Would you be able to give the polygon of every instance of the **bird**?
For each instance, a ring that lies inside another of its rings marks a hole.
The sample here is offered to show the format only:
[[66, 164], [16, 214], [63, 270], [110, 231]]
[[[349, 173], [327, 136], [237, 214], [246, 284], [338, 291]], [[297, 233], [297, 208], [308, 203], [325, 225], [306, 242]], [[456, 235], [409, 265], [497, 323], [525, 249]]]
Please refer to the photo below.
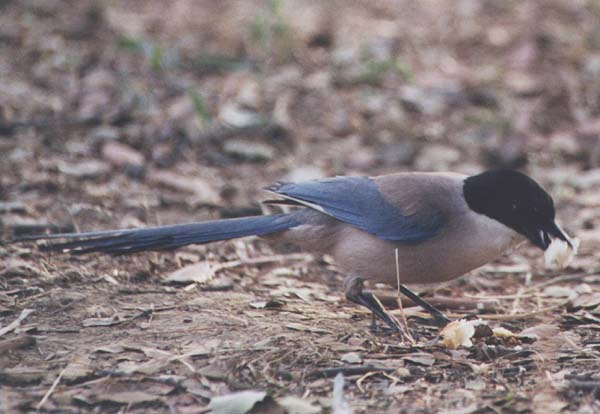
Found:
[[526, 241], [545, 251], [555, 238], [570, 244], [569, 239], [557, 224], [554, 200], [536, 181], [523, 173], [513, 170], [497, 169], [471, 175], [431, 172], [403, 172], [377, 176], [343, 176], [300, 182], [278, 182], [264, 189], [277, 198], [266, 202], [296, 206], [283, 213], [143, 228], [26, 236], [15, 241], [49, 240], [40, 250], [80, 255], [97, 252], [113, 255], [133, 254], [138, 252], [171, 250], [192, 244], [201, 244], [250, 236], [258, 236], [276, 245], [292, 245], [309, 252], [331, 255], [346, 275], [343, 285], [346, 299], [367, 308], [396, 332], [402, 332], [397, 320], [391, 317], [372, 293], [364, 289], [365, 280], [399, 286], [400, 291], [432, 314], [436, 323], [448, 324], [449, 318], [404, 285], [409, 283], [435, 284], [459, 277], [495, 259]]

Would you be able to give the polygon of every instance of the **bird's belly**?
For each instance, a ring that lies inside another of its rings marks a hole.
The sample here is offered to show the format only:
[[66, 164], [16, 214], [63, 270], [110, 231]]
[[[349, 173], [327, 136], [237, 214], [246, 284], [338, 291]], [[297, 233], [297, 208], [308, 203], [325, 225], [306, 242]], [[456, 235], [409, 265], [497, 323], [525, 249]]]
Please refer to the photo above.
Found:
[[[495, 259], [519, 241], [519, 237], [514, 232], [502, 229], [488, 233], [480, 226], [469, 228], [454, 229], [431, 239], [417, 244], [395, 243], [385, 241], [351, 227], [345, 227], [333, 250], [333, 255], [337, 263], [349, 272], [360, 275], [366, 279], [393, 285], [397, 282], [397, 267], [401, 283], [430, 283], [446, 281], [458, 277]], [[398, 258], [396, 267], [396, 249]]]

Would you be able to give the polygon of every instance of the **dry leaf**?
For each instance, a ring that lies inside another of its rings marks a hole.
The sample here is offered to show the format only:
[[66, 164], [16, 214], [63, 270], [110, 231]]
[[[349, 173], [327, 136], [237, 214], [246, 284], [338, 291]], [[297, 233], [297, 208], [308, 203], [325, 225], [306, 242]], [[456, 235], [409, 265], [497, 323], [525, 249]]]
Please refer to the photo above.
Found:
[[214, 278], [217, 271], [219, 271], [222, 267], [220, 264], [207, 261], [202, 261], [179, 269], [173, 272], [166, 277], [163, 282], [166, 283], [204, 283]]
[[581, 294], [572, 300], [572, 306], [575, 308], [589, 308], [587, 309], [596, 308], [600, 303], [600, 292], [595, 292], [591, 293]]
[[80, 178], [93, 178], [105, 175], [109, 173], [110, 169], [109, 165], [101, 161], [93, 159], [86, 160], [74, 163], [72, 162], [60, 162], [58, 165], [58, 170], [63, 173], [63, 174]]
[[273, 309], [280, 308], [285, 305], [284, 304], [283, 302], [275, 300], [271, 300], [267, 301], [254, 301], [249, 303], [249, 306], [255, 309]]
[[105, 401], [112, 402], [120, 404], [135, 404], [151, 402], [156, 401], [160, 401], [161, 397], [157, 395], [152, 394], [139, 391], [124, 391], [97, 396], [97, 401]]
[[127, 145], [116, 141], [110, 140], [105, 143], [102, 148], [102, 154], [103, 158], [113, 165], [120, 167], [127, 166], [143, 166], [144, 162], [144, 157], [141, 153]]
[[405, 356], [403, 359], [405, 361], [411, 362], [414, 364], [425, 366], [432, 366], [436, 363], [436, 358], [429, 354], [425, 353], [416, 353], [414, 354]]
[[298, 323], [289, 323], [285, 325], [285, 326], [290, 329], [298, 331], [305, 331], [315, 333], [330, 333], [329, 331], [321, 328], [303, 325]]
[[530, 346], [540, 356], [544, 359], [547, 358], [555, 358], [557, 353], [561, 350], [568, 349], [579, 349], [577, 334], [569, 331], [562, 331], [558, 325], [541, 324], [527, 328], [520, 332], [519, 336], [536, 339]]
[[111, 326], [119, 324], [123, 321], [118, 315], [114, 315], [116, 316], [105, 318], [89, 318], [82, 321], [82, 325], [85, 327], [104, 326]]
[[66, 366], [62, 375], [62, 379], [67, 383], [72, 382], [79, 381], [88, 377], [92, 375], [93, 370], [90, 366], [90, 359], [86, 356], [81, 357], [77, 357]]
[[492, 328], [493, 336], [500, 338], [507, 338], [516, 336], [514, 333], [505, 328], [502, 327]]
[[205, 180], [199, 177], [192, 177], [162, 170], [152, 170], [147, 175], [147, 179], [151, 182], [165, 186], [175, 190], [182, 191], [193, 195], [191, 201], [197, 205], [206, 205], [217, 206], [221, 204], [222, 200], [220, 194]]
[[284, 408], [286, 414], [318, 414], [322, 412], [321, 407], [314, 405], [308, 401], [304, 399], [298, 397], [292, 396], [285, 396], [287, 397], [280, 398], [276, 400], [279, 405]]
[[267, 393], [263, 391], [244, 391], [212, 398], [208, 406], [212, 411], [213, 414], [245, 414], [250, 412], [257, 403], [261, 402], [267, 398]]
[[355, 352], [349, 352], [341, 356], [340, 360], [351, 364], [357, 364], [362, 362], [362, 358], [361, 355]]

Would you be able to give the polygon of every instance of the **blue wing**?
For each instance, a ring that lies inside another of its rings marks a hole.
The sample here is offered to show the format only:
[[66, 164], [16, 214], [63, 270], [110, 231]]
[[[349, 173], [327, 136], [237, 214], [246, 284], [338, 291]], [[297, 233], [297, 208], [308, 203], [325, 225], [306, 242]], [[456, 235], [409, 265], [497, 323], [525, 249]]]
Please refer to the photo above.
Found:
[[267, 190], [322, 212], [385, 240], [399, 242], [417, 243], [435, 236], [445, 224], [444, 215], [439, 211], [431, 207], [410, 213], [394, 206], [386, 200], [373, 180], [367, 177], [336, 177], [336, 178], [298, 183], [279, 183], [267, 188]]

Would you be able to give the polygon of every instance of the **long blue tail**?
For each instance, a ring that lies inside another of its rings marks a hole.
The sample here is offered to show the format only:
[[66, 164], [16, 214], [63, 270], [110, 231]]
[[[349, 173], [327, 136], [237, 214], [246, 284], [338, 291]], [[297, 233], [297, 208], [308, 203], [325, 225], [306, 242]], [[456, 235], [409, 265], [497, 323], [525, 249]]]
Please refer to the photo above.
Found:
[[71, 233], [34, 236], [22, 238], [15, 241], [69, 239], [58, 243], [51, 242], [39, 248], [44, 251], [67, 251], [76, 255], [98, 252], [116, 255], [127, 254], [145, 251], [169, 250], [191, 244], [200, 244], [254, 235], [265, 235], [285, 230], [300, 224], [291, 214], [276, 214], [278, 215], [257, 216], [201, 222], [137, 229], [112, 230], [82, 233]]

